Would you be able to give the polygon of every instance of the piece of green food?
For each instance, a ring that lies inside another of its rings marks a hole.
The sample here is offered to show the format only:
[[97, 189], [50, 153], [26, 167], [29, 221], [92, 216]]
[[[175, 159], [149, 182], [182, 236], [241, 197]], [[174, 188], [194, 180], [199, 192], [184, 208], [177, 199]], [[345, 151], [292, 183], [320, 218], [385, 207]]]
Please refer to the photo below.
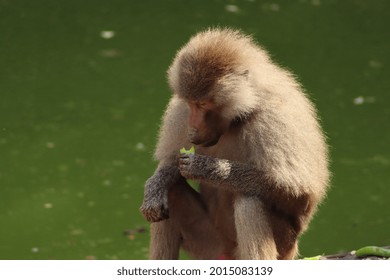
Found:
[[374, 246], [367, 246], [356, 250], [356, 252], [355, 253], [357, 257], [371, 256], [384, 257], [390, 257], [390, 249]]
[[[193, 146], [188, 150], [187, 151], [184, 147], [180, 149], [180, 153], [183, 154], [195, 154], [195, 147]], [[188, 179], [186, 180], [189, 185], [193, 188], [198, 189], [199, 185], [200, 184], [196, 181], [194, 180]]]
[[322, 256], [323, 255], [316, 255], [318, 256], [308, 257], [304, 257], [303, 260], [321, 260]]

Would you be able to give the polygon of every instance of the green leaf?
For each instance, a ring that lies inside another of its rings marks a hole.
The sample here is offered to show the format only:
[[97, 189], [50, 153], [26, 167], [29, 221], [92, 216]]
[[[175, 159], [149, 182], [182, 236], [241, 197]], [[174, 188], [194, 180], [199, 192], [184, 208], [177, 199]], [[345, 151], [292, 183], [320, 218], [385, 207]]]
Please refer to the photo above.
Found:
[[[183, 154], [195, 154], [195, 147], [193, 146], [188, 150], [187, 151], [184, 147], [180, 149], [180, 153]], [[197, 190], [198, 190], [199, 186], [199, 182], [198, 182], [194, 180], [188, 179], [186, 180], [189, 185], [193, 188]]]
[[187, 151], [184, 147], [180, 149], [180, 153], [183, 154], [195, 154], [195, 147], [193, 146], [188, 150]]

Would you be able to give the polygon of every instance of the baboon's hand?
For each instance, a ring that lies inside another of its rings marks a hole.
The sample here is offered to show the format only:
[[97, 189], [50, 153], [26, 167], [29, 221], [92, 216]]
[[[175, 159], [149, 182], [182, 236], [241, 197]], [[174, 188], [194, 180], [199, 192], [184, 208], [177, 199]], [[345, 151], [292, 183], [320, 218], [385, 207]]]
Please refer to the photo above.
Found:
[[190, 179], [199, 180], [207, 178], [208, 175], [212, 169], [212, 167], [214, 160], [213, 158], [197, 154], [180, 154], [179, 157], [179, 170], [182, 176], [186, 178], [186, 179]]
[[159, 180], [156, 180], [155, 176], [153, 176], [145, 183], [144, 198], [143, 203], [140, 210], [146, 219], [150, 222], [157, 222], [169, 218], [168, 203], [168, 191], [166, 187], [159, 184]]

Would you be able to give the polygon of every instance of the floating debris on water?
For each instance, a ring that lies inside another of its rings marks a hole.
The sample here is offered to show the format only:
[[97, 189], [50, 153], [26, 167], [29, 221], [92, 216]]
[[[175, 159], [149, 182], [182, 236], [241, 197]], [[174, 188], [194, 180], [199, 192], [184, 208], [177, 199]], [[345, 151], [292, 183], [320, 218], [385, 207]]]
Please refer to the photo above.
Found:
[[104, 39], [110, 39], [114, 37], [115, 35], [115, 31], [111, 30], [103, 30], [102, 32], [101, 30], [100, 36]]
[[33, 247], [31, 250], [31, 252], [36, 253], [40, 252], [39, 251], [39, 248], [37, 247]]
[[45, 203], [43, 206], [44, 208], [49, 209], [53, 208], [53, 204], [51, 203]]
[[230, 4], [225, 6], [225, 10], [232, 13], [239, 13], [240, 11], [239, 7], [235, 5]]
[[103, 57], [112, 58], [118, 57], [122, 55], [122, 52], [116, 49], [104, 49], [106, 50], [102, 50], [98, 53]]
[[140, 151], [143, 150], [145, 150], [145, 145], [142, 143], [140, 142], [136, 144], [136, 149]]
[[321, 5], [321, 1], [319, 0], [311, 0], [311, 4], [315, 6], [320, 6]]
[[85, 231], [81, 229], [74, 229], [69, 233], [72, 235], [77, 236], [85, 234]]
[[147, 230], [143, 227], [139, 227], [135, 229], [127, 229], [123, 231], [123, 233], [125, 236], [129, 236], [134, 235], [140, 233], [145, 233], [146, 231]]
[[356, 97], [353, 101], [354, 104], [356, 105], [360, 105], [364, 103], [364, 97], [360, 96], [358, 97]]
[[276, 12], [280, 10], [280, 8], [279, 4], [273, 3], [269, 5], [270, 10]]
[[376, 100], [375, 97], [369, 96], [370, 97], [357, 96], [359, 97], [354, 98], [353, 103], [356, 105], [361, 105], [365, 103], [375, 103]]
[[388, 165], [390, 165], [390, 159], [383, 155], [376, 155], [368, 159], [369, 164], [376, 163], [374, 164], [379, 164], [387, 166]]
[[107, 187], [112, 185], [112, 182], [111, 181], [107, 179], [108, 180], [104, 180], [102, 184], [105, 186], [107, 186]]
[[379, 202], [381, 200], [380, 196], [376, 195], [371, 195], [369, 196], [369, 200], [370, 200], [374, 202]]
[[370, 60], [369, 63], [369, 65], [371, 68], [378, 69], [382, 67], [382, 63], [376, 60]]
[[65, 164], [61, 164], [58, 166], [58, 170], [61, 172], [65, 173], [69, 171], [69, 166]]
[[51, 149], [55, 148], [55, 143], [51, 142], [47, 142], [46, 145], [47, 148]]
[[90, 201], [86, 204], [90, 207], [96, 206], [95, 205], [96, 203], [94, 201]]
[[267, 3], [262, 5], [262, 9], [265, 11], [269, 11], [276, 12], [280, 11], [280, 5], [276, 3]]

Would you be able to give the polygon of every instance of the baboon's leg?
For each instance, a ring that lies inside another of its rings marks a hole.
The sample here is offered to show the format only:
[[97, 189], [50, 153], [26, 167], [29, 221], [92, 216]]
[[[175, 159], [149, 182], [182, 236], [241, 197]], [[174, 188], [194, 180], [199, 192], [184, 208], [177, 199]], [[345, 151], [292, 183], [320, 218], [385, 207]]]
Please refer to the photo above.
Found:
[[169, 218], [169, 219], [158, 222], [152, 223], [150, 228], [151, 230], [150, 251], [149, 258], [151, 259], [162, 260], [166, 259], [167, 260], [178, 259], [179, 255], [180, 242], [180, 234], [178, 228], [175, 224], [175, 221]]
[[267, 213], [259, 199], [254, 197], [244, 196], [238, 196], [235, 201], [234, 208], [235, 222], [237, 234], [237, 242], [238, 244], [236, 254], [236, 259], [262, 259], [273, 260], [277, 259], [278, 254], [275, 243], [271, 226], [269, 224], [267, 217]]
[[152, 223], [151, 228], [150, 259], [178, 259], [180, 246], [182, 246], [190, 254], [198, 259], [214, 259], [220, 254], [221, 248], [220, 240], [216, 231], [212, 225], [208, 215], [207, 210], [199, 194], [188, 185], [183, 178], [177, 185], [171, 187], [169, 191], [169, 219], [156, 223]]

